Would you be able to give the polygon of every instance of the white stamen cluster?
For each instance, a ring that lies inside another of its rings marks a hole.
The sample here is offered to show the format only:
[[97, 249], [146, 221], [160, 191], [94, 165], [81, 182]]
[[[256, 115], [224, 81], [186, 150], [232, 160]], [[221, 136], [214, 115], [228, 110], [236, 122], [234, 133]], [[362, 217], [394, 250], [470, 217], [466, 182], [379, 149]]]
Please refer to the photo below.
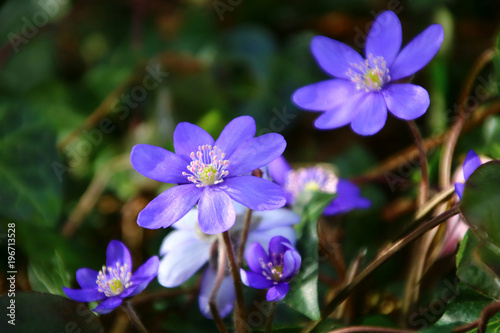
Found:
[[115, 269], [111, 266], [103, 266], [101, 271], [99, 271], [98, 276], [96, 282], [98, 286], [98, 291], [104, 293], [108, 297], [118, 295], [133, 284], [130, 282], [131, 274], [130, 270], [126, 264], [122, 266], [117, 261]]
[[226, 170], [229, 164], [229, 161], [224, 159], [226, 154], [215, 146], [207, 145], [198, 146], [197, 152], [191, 152], [190, 157], [193, 161], [187, 166], [188, 172], [182, 172], [182, 175], [186, 176], [188, 180], [194, 183], [198, 187], [203, 187], [218, 184], [222, 182], [224, 177], [228, 175], [228, 171]]
[[361, 64], [351, 64], [357, 71], [350, 70], [346, 73], [351, 77], [351, 81], [355, 83], [358, 90], [364, 89], [367, 92], [376, 91], [380, 91], [383, 85], [390, 80], [389, 70], [386, 66], [386, 60], [382, 57], [378, 57], [374, 58], [372, 54], [369, 54], [367, 59]]
[[293, 198], [297, 198], [303, 191], [309, 191], [314, 192], [316, 191], [328, 193], [336, 193], [338, 181], [338, 178], [335, 173], [331, 170], [321, 166], [314, 166], [316, 167], [305, 168], [301, 168], [297, 170], [293, 170], [289, 172], [285, 183], [285, 190], [292, 194]]

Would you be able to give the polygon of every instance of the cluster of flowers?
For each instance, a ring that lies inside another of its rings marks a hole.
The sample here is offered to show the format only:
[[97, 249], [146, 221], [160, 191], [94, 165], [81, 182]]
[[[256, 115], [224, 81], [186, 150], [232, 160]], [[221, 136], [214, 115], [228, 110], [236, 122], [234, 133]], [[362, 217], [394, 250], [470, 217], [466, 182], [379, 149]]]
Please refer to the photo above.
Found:
[[[293, 227], [301, 218], [284, 205], [293, 206], [300, 194], [306, 191], [320, 191], [337, 195], [324, 211], [326, 215], [345, 213], [358, 208], [368, 208], [371, 202], [361, 196], [359, 188], [347, 180], [339, 178], [332, 169], [321, 166], [293, 170], [282, 156], [287, 143], [281, 134], [270, 133], [255, 138], [256, 124], [251, 116], [241, 116], [229, 122], [216, 141], [202, 128], [190, 123], [179, 123], [174, 131], [173, 140], [175, 153], [156, 146], [141, 144], [134, 146], [131, 155], [132, 166], [143, 176], [165, 183], [176, 184], [151, 201], [139, 214], [137, 223], [144, 228], [157, 229], [171, 226], [175, 229], [166, 236], [160, 249], [161, 261], [155, 255], [133, 273], [130, 253], [120, 241], [111, 241], [108, 247], [106, 264], [100, 272], [86, 268], [77, 271], [76, 278], [82, 289], [64, 289], [68, 297], [81, 302], [103, 301], [93, 310], [104, 315], [121, 304], [123, 299], [138, 294], [157, 274], [159, 283], [166, 287], [178, 287], [205, 265], [199, 297], [200, 310], [208, 318], [212, 318], [208, 302], [217, 274], [217, 263], [212, 259], [218, 256], [218, 234], [228, 231], [235, 246], [240, 244], [246, 207], [253, 211], [245, 254], [249, 271], [241, 269], [240, 274], [243, 284], [254, 288], [267, 289], [267, 301], [281, 301], [289, 290], [289, 283], [300, 271], [301, 256], [295, 249], [296, 237]], [[346, 44], [321, 36], [315, 37], [311, 44], [312, 53], [321, 67], [335, 78], [299, 88], [291, 99], [302, 109], [325, 112], [314, 121], [317, 129], [333, 129], [350, 123], [353, 130], [360, 135], [376, 134], [385, 124], [388, 110], [395, 116], [404, 120], [412, 120], [424, 114], [429, 105], [429, 95], [425, 89], [404, 81], [427, 64], [439, 50], [443, 37], [441, 25], [431, 25], [401, 50], [402, 32], [400, 21], [394, 13], [387, 11], [377, 17], [367, 39], [364, 58]], [[216, 304], [222, 318], [231, 312], [235, 301], [235, 292], [231, 275], [225, 274], [216, 298]], [[476, 154], [469, 153], [463, 172], [466, 180], [480, 163]], [[254, 176], [252, 171], [264, 168], [264, 177]], [[457, 195], [462, 196], [463, 184], [456, 184]]]

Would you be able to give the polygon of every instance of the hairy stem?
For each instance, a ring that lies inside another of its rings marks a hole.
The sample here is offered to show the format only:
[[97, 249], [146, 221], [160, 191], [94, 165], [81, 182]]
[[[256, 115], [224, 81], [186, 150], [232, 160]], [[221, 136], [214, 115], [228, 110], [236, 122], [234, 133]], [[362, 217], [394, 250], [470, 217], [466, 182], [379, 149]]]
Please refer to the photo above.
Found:
[[268, 310], [265, 326], [265, 333], [271, 333], [272, 331], [272, 325], [274, 317], [274, 315], [276, 307], [276, 302], [274, 301], [270, 302], [269, 303], [269, 312]]
[[245, 247], [249, 232], [251, 221], [252, 214], [252, 210], [248, 209], [246, 213], [243, 229], [240, 238], [240, 243], [237, 254], [237, 263], [240, 268], [242, 266]]
[[121, 308], [127, 315], [131, 321], [138, 330], [141, 333], [148, 333], [147, 329], [146, 329], [142, 323], [134, 310], [131, 305], [130, 301], [126, 301], [122, 304]]
[[213, 318], [218, 328], [220, 333], [226, 333], [227, 331], [222, 319], [217, 308], [216, 302], [216, 298], [224, 277], [225, 272], [227, 264], [227, 258], [223, 240], [222, 240], [220, 236], [218, 247], [218, 262], [216, 279], [212, 290], [210, 294], [208, 304]]

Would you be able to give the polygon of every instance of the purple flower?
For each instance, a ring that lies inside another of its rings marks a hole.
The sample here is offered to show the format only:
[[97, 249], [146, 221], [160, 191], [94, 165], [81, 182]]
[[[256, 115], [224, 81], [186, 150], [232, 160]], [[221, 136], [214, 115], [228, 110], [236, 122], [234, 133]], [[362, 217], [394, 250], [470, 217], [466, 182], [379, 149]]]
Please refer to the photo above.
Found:
[[[169, 233], [165, 238], [161, 246], [160, 253], [163, 256], [161, 260], [158, 275], [158, 282], [165, 287], [175, 287], [182, 284], [208, 262], [209, 264], [203, 275], [199, 297], [199, 306], [202, 313], [206, 318], [213, 319], [209, 307], [208, 302], [216, 277], [217, 248], [218, 236], [205, 234], [198, 228], [198, 209], [194, 208], [173, 226], [176, 230]], [[277, 235], [285, 235], [294, 245], [296, 238], [295, 232], [292, 226], [300, 221], [300, 216], [283, 207], [272, 211], [253, 211], [247, 243], [247, 247], [255, 241], [267, 247], [271, 238]], [[228, 271], [216, 297], [216, 304], [221, 317], [225, 317], [232, 311], [235, 300], [233, 281]], [[245, 207], [235, 202], [236, 222], [229, 232], [234, 245], [238, 246], [240, 236], [246, 212]]]
[[437, 53], [443, 40], [443, 28], [437, 24], [432, 25], [416, 37], [400, 51], [402, 40], [402, 31], [399, 19], [393, 12], [385, 11], [376, 18], [368, 35], [365, 47], [365, 59], [350, 47], [342, 43], [323, 36], [314, 37], [311, 44], [312, 53], [323, 70], [336, 78], [320, 82], [300, 88], [294, 93], [292, 98], [295, 104], [304, 109], [326, 112], [315, 120], [315, 126], [319, 129], [333, 129], [349, 124], [356, 133], [363, 135], [374, 135], [384, 126], [387, 116], [387, 109], [396, 117], [406, 120], [416, 119], [425, 113], [429, 105], [429, 96], [426, 90], [419, 86], [407, 83], [396, 83], [400, 80], [410, 76], [425, 66]]
[[349, 181], [344, 179], [339, 179], [333, 170], [325, 165], [319, 165], [314, 167], [304, 168], [293, 170], [284, 158], [281, 156], [269, 164], [270, 174], [274, 181], [280, 185], [285, 189], [285, 195], [289, 205], [294, 205], [298, 197], [304, 192], [308, 192], [318, 191], [332, 194], [336, 193], [336, 197], [333, 200], [325, 209], [323, 215], [333, 215], [347, 212], [358, 208], [362, 209], [371, 207], [371, 202], [367, 199], [362, 197], [359, 189], [356, 185]]
[[68, 297], [79, 302], [85, 302], [102, 301], [93, 311], [101, 314], [105, 314], [110, 312], [122, 303], [123, 298], [130, 297], [142, 292], [153, 278], [157, 275], [159, 264], [159, 260], [157, 256], [153, 256], [132, 274], [132, 265], [131, 256], [129, 251], [124, 244], [119, 241], [113, 240], [108, 244], [106, 255], [106, 264], [100, 272], [87, 268], [81, 268], [76, 273], [76, 278], [79, 284], [82, 289], [70, 289], [63, 286], [63, 290]]
[[258, 289], [268, 289], [266, 296], [267, 301], [280, 301], [285, 297], [289, 290], [289, 283], [298, 272], [301, 264], [301, 256], [292, 246], [290, 241], [286, 238], [281, 236], [277, 236], [272, 238], [269, 244], [268, 254], [260, 243], [253, 243], [247, 250], [245, 256], [249, 267], [251, 271], [240, 270], [242, 281], [247, 286]]
[[138, 172], [145, 176], [158, 181], [179, 184], [167, 190], [151, 201], [139, 215], [137, 223], [143, 227], [152, 229], [169, 226], [185, 216], [193, 206], [198, 203], [198, 218], [200, 229], [206, 234], [216, 234], [226, 231], [234, 224], [236, 216], [232, 201], [236, 201], [253, 210], [270, 210], [282, 207], [285, 203], [283, 191], [279, 186], [267, 180], [249, 175], [254, 170], [267, 164], [282, 154], [287, 143], [280, 134], [270, 133], [255, 138], [256, 127], [254, 119], [249, 116], [242, 116], [234, 119], [226, 126], [216, 141], [203, 129], [187, 122], [179, 123], [174, 132], [174, 153], [157, 146], [142, 144], [134, 146], [131, 155], [131, 163]]
[[470, 150], [467, 154], [463, 165], [463, 169], [464, 183], [460, 183], [460, 182], [455, 183], [455, 190], [460, 199], [462, 199], [463, 193], [465, 187], [465, 183], [473, 172], [482, 164], [480, 157], [472, 150]]

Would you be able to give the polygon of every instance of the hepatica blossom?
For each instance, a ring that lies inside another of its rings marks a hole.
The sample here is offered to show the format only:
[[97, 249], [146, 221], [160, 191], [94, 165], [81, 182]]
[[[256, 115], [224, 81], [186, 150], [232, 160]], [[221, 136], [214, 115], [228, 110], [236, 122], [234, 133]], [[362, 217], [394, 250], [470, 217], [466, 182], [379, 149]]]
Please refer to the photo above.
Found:
[[[198, 228], [198, 209], [194, 208], [172, 227], [176, 228], [166, 236], [160, 248], [161, 260], [158, 275], [158, 282], [165, 287], [175, 287], [181, 285], [204, 265], [209, 263], [203, 274], [199, 297], [199, 306], [201, 311], [206, 318], [213, 319], [209, 308], [208, 301], [216, 279], [217, 246], [218, 236], [205, 234]], [[283, 207], [272, 211], [253, 211], [247, 245], [257, 242], [267, 247], [272, 237], [282, 235], [288, 238], [291, 244], [295, 244], [296, 237], [292, 225], [300, 222], [300, 216]], [[233, 281], [228, 271], [223, 280], [216, 298], [216, 304], [221, 317], [225, 317], [232, 311], [235, 300]], [[246, 213], [245, 207], [235, 202], [236, 222], [229, 232], [234, 245], [238, 246], [243, 223]]]
[[432, 25], [416, 37], [400, 51], [402, 40], [402, 31], [399, 19], [393, 12], [385, 11], [376, 18], [368, 35], [365, 47], [365, 59], [350, 47], [338, 41], [322, 36], [314, 37], [311, 44], [312, 53], [323, 70], [336, 78], [305, 86], [299, 89], [293, 94], [292, 100], [300, 107], [308, 110], [325, 112], [315, 120], [315, 126], [320, 129], [333, 129], [349, 124], [356, 133], [363, 135], [371, 135], [376, 133], [384, 126], [387, 116], [387, 109], [396, 117], [406, 120], [411, 120], [419, 117], [425, 113], [429, 105], [429, 95], [424, 88], [408, 83], [398, 83], [398, 81], [412, 75], [426, 65], [437, 53], [443, 40], [443, 28], [437, 24]]
[[463, 193], [465, 187], [465, 183], [473, 172], [482, 164], [480, 157], [472, 150], [470, 150], [467, 154], [463, 165], [463, 169], [464, 183], [459, 182], [455, 183], [455, 190], [460, 199], [462, 199]]
[[193, 206], [198, 203], [198, 218], [200, 230], [208, 234], [216, 234], [227, 230], [234, 224], [236, 216], [232, 201], [238, 202], [251, 209], [259, 211], [279, 208], [286, 204], [282, 188], [267, 180], [249, 175], [252, 171], [269, 163], [282, 154], [287, 143], [280, 134], [270, 133], [255, 138], [256, 127], [254, 119], [249, 116], [242, 116], [231, 121], [224, 129], [216, 141], [203, 129], [193, 124], [182, 122], [176, 127], [173, 138], [175, 154], [160, 147], [144, 144], [135, 145], [131, 154], [131, 163], [140, 174], [155, 180], [169, 183], [180, 184], [165, 191], [147, 205], [145, 209], [140, 213], [137, 221], [140, 226], [150, 228], [168, 227], [186, 215]]
[[106, 265], [98, 272], [88, 268], [81, 268], [76, 273], [76, 279], [82, 289], [72, 289], [63, 287], [63, 290], [68, 297], [79, 302], [85, 302], [102, 301], [93, 311], [101, 314], [105, 314], [110, 312], [121, 304], [124, 298], [133, 296], [143, 291], [152, 279], [157, 275], [159, 264], [159, 260], [157, 256], [153, 256], [132, 274], [132, 262], [130, 253], [124, 244], [119, 241], [114, 240], [109, 243], [107, 248], [106, 259]]
[[285, 297], [289, 290], [289, 283], [298, 272], [301, 264], [301, 256], [293, 247], [288, 239], [282, 236], [276, 236], [271, 239], [267, 254], [262, 245], [258, 243], [254, 243], [246, 250], [246, 260], [251, 271], [240, 270], [242, 281], [247, 286], [258, 289], [268, 289], [266, 296], [267, 301], [280, 301]]
[[345, 213], [357, 208], [365, 209], [371, 207], [371, 202], [367, 199], [362, 197], [360, 190], [356, 185], [349, 181], [338, 177], [332, 169], [322, 165], [306, 168], [301, 168], [297, 170], [292, 169], [285, 159], [281, 156], [269, 164], [269, 172], [274, 181], [280, 185], [285, 189], [285, 195], [289, 205], [294, 205], [301, 194], [307, 191], [311, 192], [318, 191], [327, 193], [336, 194], [336, 196], [333, 200], [325, 209], [323, 215], [332, 215]]

